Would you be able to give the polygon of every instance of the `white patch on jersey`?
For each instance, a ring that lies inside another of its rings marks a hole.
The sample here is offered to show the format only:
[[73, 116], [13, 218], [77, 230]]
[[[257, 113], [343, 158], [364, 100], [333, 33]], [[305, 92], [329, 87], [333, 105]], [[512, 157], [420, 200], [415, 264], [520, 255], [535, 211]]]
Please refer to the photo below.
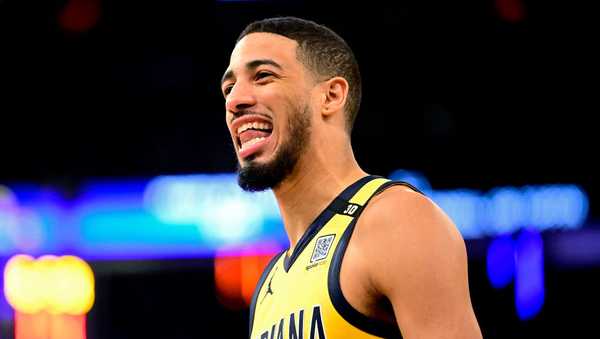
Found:
[[316, 244], [311, 257], [310, 263], [313, 263], [322, 260], [326, 258], [331, 247], [336, 234], [330, 234], [332, 235], [327, 235], [319, 237], [316, 241]]

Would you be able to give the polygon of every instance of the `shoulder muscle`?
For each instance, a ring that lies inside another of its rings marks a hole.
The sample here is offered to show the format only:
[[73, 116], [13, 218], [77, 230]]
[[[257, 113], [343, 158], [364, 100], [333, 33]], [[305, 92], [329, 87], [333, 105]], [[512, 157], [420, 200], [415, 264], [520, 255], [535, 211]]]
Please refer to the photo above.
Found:
[[402, 187], [391, 187], [374, 198], [365, 210], [355, 230], [355, 244], [360, 247], [369, 263], [367, 275], [373, 290], [389, 299], [392, 304], [396, 318], [403, 330], [418, 336], [454, 332], [464, 334], [464, 329], [457, 328], [465, 324], [463, 317], [469, 318], [467, 331], [475, 332], [468, 288], [467, 263], [465, 244], [459, 232], [448, 216], [426, 196]]

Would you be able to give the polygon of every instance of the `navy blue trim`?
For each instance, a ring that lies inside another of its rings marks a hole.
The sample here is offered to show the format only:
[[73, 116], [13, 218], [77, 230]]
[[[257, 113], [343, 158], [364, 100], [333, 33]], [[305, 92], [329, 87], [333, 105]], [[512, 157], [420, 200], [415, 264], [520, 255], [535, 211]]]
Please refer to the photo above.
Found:
[[342, 292], [339, 278], [340, 274], [341, 264], [350, 238], [354, 229], [357, 219], [355, 218], [344, 232], [334, 253], [328, 276], [328, 289], [332, 303], [339, 314], [348, 322], [359, 329], [372, 335], [384, 338], [401, 338], [401, 335], [396, 325], [376, 319], [371, 318], [359, 312], [347, 301]]
[[353, 216], [358, 215], [362, 212], [363, 207], [357, 204], [352, 204], [347, 201], [340, 198], [335, 198], [335, 199], [328, 208], [335, 212], [335, 213], [348, 215], [349, 216]]
[[367, 201], [361, 210], [355, 216], [344, 232], [333, 255], [332, 261], [328, 275], [328, 289], [332, 303], [339, 314], [347, 321], [361, 330], [376, 336], [386, 338], [403, 338], [397, 325], [368, 317], [357, 310], [347, 301], [342, 292], [340, 281], [340, 274], [342, 262], [348, 245], [354, 229], [361, 212], [371, 199], [375, 196], [391, 186], [400, 185], [407, 186], [417, 192], [422, 193], [413, 186], [407, 183], [399, 181], [389, 181], [381, 185], [371, 197]]
[[299, 256], [304, 249], [317, 233], [319, 232], [329, 219], [331, 219], [336, 213], [327, 209], [324, 210], [310, 226], [300, 239], [291, 256], [286, 256], [284, 259], [284, 269], [287, 273], [295, 261]]
[[285, 251], [285, 249], [273, 257], [267, 265], [262, 274], [259, 280], [255, 289], [251, 300], [251, 304], [249, 310], [249, 338], [252, 333], [254, 316], [256, 305], [257, 300], [261, 289], [265, 282], [273, 267], [281, 256]]
[[319, 232], [326, 223], [330, 219], [335, 215], [338, 210], [335, 208], [337, 199], [349, 200], [363, 185], [378, 177], [374, 176], [365, 176], [349, 186], [330, 203], [326, 209], [324, 209], [308, 228], [298, 242], [291, 256], [286, 256], [284, 259], [284, 268], [285, 272], [288, 272], [292, 265], [315, 235]]

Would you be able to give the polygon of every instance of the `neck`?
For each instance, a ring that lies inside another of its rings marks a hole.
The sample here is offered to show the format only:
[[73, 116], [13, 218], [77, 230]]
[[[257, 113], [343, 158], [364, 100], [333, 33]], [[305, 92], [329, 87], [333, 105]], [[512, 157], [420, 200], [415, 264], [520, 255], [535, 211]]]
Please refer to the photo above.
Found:
[[290, 250], [294, 249], [297, 243], [310, 225], [327, 205], [347, 187], [361, 178], [367, 175], [359, 166], [356, 161], [349, 144], [344, 156], [330, 157], [320, 152], [315, 152], [308, 150], [303, 158], [299, 160], [294, 171], [273, 190], [276, 197], [290, 243]]

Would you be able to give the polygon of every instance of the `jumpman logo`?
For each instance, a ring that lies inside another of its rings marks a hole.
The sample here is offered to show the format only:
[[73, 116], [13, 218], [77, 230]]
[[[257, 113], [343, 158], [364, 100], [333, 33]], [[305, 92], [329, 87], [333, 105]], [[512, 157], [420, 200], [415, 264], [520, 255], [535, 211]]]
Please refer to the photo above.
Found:
[[274, 295], [272, 288], [272, 282], [275, 274], [278, 268], [277, 266], [276, 268], [272, 275], [267, 287], [267, 290], [262, 300], [261, 301], [261, 305], [266, 298], [269, 294]]

